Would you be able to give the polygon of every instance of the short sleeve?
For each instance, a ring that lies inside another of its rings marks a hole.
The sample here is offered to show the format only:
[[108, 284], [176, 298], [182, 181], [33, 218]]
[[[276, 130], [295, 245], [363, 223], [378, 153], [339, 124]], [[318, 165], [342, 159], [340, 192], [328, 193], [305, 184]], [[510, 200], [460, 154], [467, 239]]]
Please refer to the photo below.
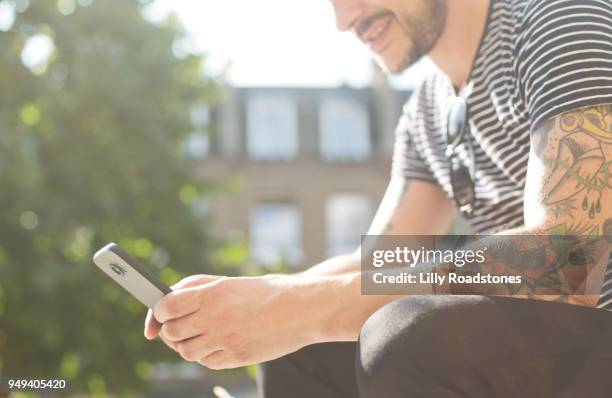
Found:
[[567, 112], [581, 108], [612, 103], [612, 0], [531, 0], [525, 8], [523, 21], [517, 38], [514, 68], [520, 86], [521, 94], [527, 110], [532, 130], [541, 122]]
[[414, 143], [414, 137], [411, 136], [411, 118], [405, 111], [400, 119], [395, 132], [395, 139], [391, 172], [392, 177], [401, 177], [407, 179], [417, 179], [432, 182], [436, 182], [436, 180], [419, 153]]

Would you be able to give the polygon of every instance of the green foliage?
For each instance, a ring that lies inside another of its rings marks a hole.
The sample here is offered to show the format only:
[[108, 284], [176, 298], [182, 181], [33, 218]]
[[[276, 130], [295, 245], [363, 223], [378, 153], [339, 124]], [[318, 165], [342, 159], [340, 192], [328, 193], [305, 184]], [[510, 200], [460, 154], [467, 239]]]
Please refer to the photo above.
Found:
[[[183, 145], [192, 129], [188, 111], [194, 102], [214, 103], [219, 89], [205, 73], [201, 56], [176, 57], [171, 49], [183, 32], [171, 20], [162, 26], [147, 22], [141, 15], [142, 2], [132, 0], [97, 0], [85, 6], [63, 1], [34, 1], [18, 13], [13, 27], [0, 35], [0, 228], [0, 373], [6, 375], [68, 378], [73, 391], [127, 393], [138, 390], [151, 374], [151, 360], [177, 361], [178, 357], [158, 342], [148, 343], [141, 334], [146, 309], [116, 286], [91, 264], [92, 253], [104, 244], [114, 240], [152, 266], [169, 284], [191, 273], [232, 273], [232, 269], [216, 269], [207, 262], [218, 248], [207, 232], [207, 220], [192, 211], [194, 201], [213, 188], [197, 177], [196, 164], [184, 155]], [[39, 34], [47, 35], [55, 46], [48, 60], [26, 68], [19, 57], [29, 37]]]

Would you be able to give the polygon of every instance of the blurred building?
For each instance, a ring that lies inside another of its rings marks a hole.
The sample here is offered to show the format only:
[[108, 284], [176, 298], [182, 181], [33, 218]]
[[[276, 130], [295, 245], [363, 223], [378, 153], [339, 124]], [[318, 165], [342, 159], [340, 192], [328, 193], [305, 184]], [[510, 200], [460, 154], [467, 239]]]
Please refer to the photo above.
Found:
[[202, 174], [213, 179], [229, 178], [237, 188], [236, 194], [222, 197], [207, 204], [213, 217], [215, 231], [222, 236], [237, 230], [248, 241], [252, 259], [259, 264], [272, 264], [282, 260], [297, 268], [314, 264], [331, 255], [353, 251], [358, 247], [361, 234], [365, 233], [388, 182], [394, 131], [403, 104], [410, 92], [391, 90], [380, 76], [369, 88], [248, 88], [226, 87], [222, 103], [209, 114], [205, 108], [191, 110], [195, 124], [212, 122], [215, 131], [209, 136], [195, 134], [188, 147], [196, 155], [202, 156]]

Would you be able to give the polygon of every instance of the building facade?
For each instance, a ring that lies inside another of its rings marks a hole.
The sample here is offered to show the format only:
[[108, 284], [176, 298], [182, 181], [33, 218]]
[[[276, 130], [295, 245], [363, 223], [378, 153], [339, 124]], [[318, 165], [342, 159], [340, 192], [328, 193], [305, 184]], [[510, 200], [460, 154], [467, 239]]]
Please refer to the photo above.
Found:
[[207, 116], [206, 110], [194, 110], [192, 118], [196, 124], [210, 122], [215, 129], [206, 140], [202, 136], [192, 142], [195, 152], [206, 153], [201, 162], [201, 172], [206, 178], [231, 180], [235, 190], [232, 195], [224, 195], [208, 202], [215, 232], [219, 235], [239, 234], [249, 243], [251, 260], [262, 265], [271, 265], [281, 261], [297, 269], [312, 265], [332, 255], [354, 251], [358, 247], [361, 234], [365, 233], [388, 182], [395, 125], [409, 92], [392, 90], [384, 82], [365, 89], [348, 88], [246, 88], [226, 87], [222, 103]]

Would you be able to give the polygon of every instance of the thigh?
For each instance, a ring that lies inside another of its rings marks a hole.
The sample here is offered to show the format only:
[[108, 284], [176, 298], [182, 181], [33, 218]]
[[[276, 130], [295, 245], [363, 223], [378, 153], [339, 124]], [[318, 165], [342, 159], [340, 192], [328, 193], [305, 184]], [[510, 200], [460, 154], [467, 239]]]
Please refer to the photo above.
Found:
[[355, 370], [355, 357], [356, 343], [326, 343], [311, 345], [278, 359], [261, 364], [258, 369], [258, 389], [261, 398], [353, 398], [358, 397]]
[[612, 364], [612, 312], [558, 303], [504, 298], [490, 298], [479, 296], [421, 296], [402, 299], [383, 307], [364, 324], [358, 348], [358, 378], [363, 397], [458, 397], [504, 397], [509, 396], [532, 397], [612, 397], [612, 379], [606, 376]]

